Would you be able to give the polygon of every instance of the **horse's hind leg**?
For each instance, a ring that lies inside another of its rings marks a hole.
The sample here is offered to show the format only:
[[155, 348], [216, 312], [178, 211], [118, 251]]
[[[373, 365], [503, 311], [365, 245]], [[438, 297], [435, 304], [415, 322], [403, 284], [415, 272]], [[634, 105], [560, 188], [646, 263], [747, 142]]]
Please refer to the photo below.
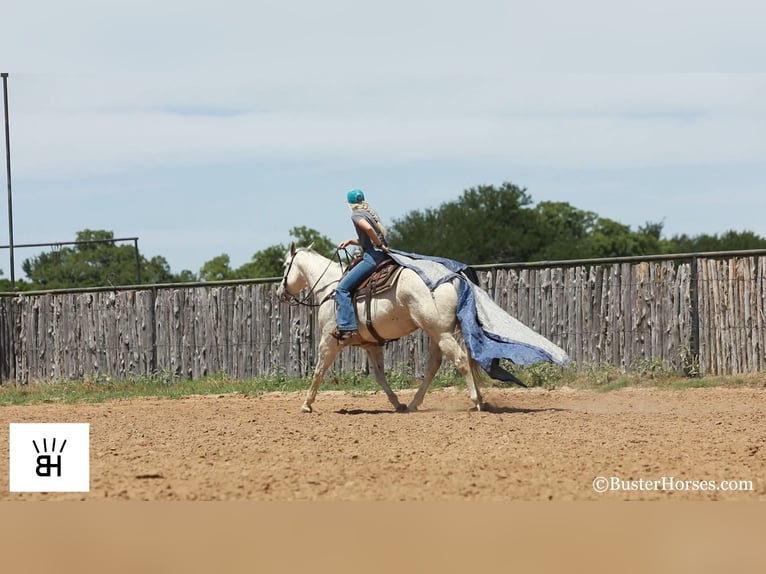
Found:
[[311, 385], [307, 393], [303, 404], [301, 410], [306, 413], [312, 413], [312, 404], [315, 400], [318, 388], [323, 378], [324, 374], [333, 362], [338, 351], [337, 345], [329, 343], [329, 335], [323, 335], [319, 345], [319, 358], [315, 367]]
[[422, 402], [427, 391], [432, 381], [439, 369], [441, 365], [443, 354], [437, 339], [431, 336], [429, 347], [429, 357], [425, 376], [412, 400], [407, 407], [409, 411], [416, 411]]
[[439, 346], [444, 353], [455, 365], [464, 378], [471, 398], [477, 410], [483, 410], [483, 400], [476, 382], [468, 353], [465, 349], [464, 344], [460, 344], [453, 334], [443, 334], [439, 340]]
[[374, 346], [370, 347], [366, 347], [366, 349], [376, 380], [386, 394], [389, 400], [397, 412], [402, 412], [408, 409], [398, 401], [398, 397], [393, 392], [387, 382], [384, 369], [384, 359], [383, 348], [379, 346]]

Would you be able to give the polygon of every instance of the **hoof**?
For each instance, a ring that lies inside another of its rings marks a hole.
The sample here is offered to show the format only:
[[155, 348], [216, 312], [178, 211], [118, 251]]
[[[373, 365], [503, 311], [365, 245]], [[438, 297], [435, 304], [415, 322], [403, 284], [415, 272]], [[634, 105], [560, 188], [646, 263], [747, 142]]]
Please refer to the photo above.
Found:
[[418, 410], [418, 406], [413, 403], [407, 406], [407, 411], [410, 412], [417, 412]]
[[305, 404], [301, 407], [301, 411], [304, 413], [312, 413], [313, 411], [311, 406], [307, 404]]
[[397, 413], [405, 413], [409, 412], [409, 408], [407, 406], [403, 404], [399, 404], [395, 409]]

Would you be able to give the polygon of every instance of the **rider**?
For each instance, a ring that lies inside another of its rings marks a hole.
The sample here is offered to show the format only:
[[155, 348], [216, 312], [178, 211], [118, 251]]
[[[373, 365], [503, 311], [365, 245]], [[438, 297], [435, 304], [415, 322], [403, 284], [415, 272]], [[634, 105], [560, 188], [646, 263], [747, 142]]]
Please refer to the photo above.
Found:
[[365, 201], [364, 193], [359, 188], [347, 192], [347, 199], [351, 212], [351, 218], [359, 238], [342, 241], [338, 246], [339, 250], [351, 245], [359, 246], [363, 251], [362, 260], [351, 269], [340, 281], [336, 289], [337, 315], [337, 327], [332, 335], [341, 342], [357, 333], [357, 324], [352, 301], [352, 293], [365, 279], [371, 275], [379, 263], [389, 258], [389, 250], [385, 237], [385, 229], [376, 213]]

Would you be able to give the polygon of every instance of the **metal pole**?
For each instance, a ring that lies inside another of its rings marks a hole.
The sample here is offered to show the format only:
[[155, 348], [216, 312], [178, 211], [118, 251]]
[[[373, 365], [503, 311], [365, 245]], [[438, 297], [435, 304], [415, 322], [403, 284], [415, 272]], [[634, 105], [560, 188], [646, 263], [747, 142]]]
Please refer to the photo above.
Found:
[[140, 257], [138, 247], [138, 238], [134, 238], [135, 257], [136, 269], [137, 285], [140, 285], [142, 281], [141, 278], [141, 274]]
[[13, 227], [12, 193], [11, 172], [9, 123], [8, 100], [7, 82], [8, 73], [2, 73], [3, 86], [4, 98], [5, 139], [6, 147], [7, 180], [8, 202], [9, 245], [10, 249], [10, 273], [11, 289], [15, 292], [15, 269], [14, 250]]

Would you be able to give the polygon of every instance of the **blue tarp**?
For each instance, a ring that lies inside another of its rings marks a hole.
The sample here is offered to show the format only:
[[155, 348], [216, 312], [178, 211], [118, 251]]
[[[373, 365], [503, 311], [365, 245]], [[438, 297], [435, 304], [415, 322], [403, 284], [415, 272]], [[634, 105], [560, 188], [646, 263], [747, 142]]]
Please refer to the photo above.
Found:
[[[466, 264], [449, 259], [405, 252], [391, 249], [391, 256], [399, 264], [415, 271], [432, 290], [445, 282], [458, 279], [457, 288], [458, 299], [457, 316], [470, 354], [491, 377], [506, 380], [508, 374], [499, 367], [499, 359], [507, 359], [518, 365], [528, 365], [543, 361], [565, 365], [569, 360], [565, 352], [553, 343], [512, 317], [492, 301], [488, 294], [469, 278], [475, 276], [473, 270]], [[433, 271], [439, 267], [433, 263], [437, 263], [444, 267], [444, 272]], [[429, 262], [426, 269], [421, 262]]]

